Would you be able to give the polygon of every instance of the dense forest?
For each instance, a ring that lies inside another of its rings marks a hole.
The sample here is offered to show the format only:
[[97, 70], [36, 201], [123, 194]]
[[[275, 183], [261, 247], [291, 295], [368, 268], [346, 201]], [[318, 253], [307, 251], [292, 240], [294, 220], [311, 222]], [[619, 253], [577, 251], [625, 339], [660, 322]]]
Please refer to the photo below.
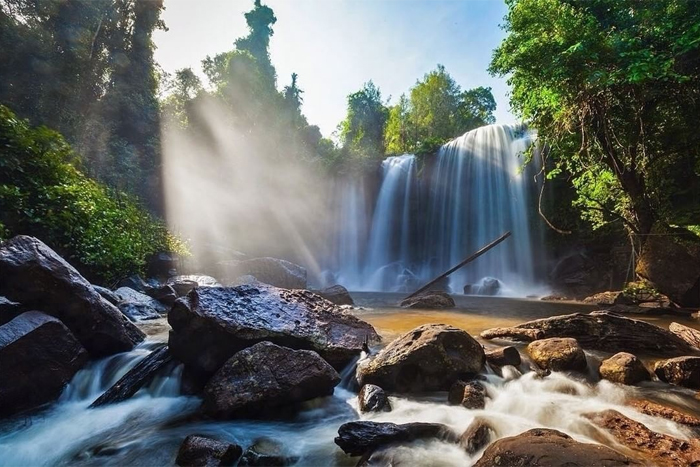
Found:
[[[323, 136], [318, 127], [307, 121], [302, 111], [304, 91], [298, 87], [298, 76], [278, 77], [268, 49], [277, 19], [272, 9], [257, 0], [245, 16], [249, 33], [235, 41], [231, 50], [203, 58], [200, 71], [186, 68], [169, 75], [154, 62], [153, 31], [167, 27], [160, 18], [164, 6], [161, 0], [79, 0], [70, 2], [1, 0], [0, 9], [0, 102], [2, 106], [2, 173], [0, 177], [0, 220], [4, 237], [21, 232], [39, 234], [100, 276], [111, 277], [142, 268], [147, 256], [169, 246], [183, 253], [185, 245], [166, 233], [160, 220], [164, 215], [161, 134], [174, 127], [207, 146], [212, 130], [206, 114], [212, 105], [225, 110], [226, 125], [238, 129], [244, 141], [271, 157], [297, 161], [329, 175], [377, 165], [387, 155], [409, 152], [431, 156], [443, 143], [472, 129], [494, 122], [495, 101], [489, 88], [462, 89], [441, 64], [429, 71], [399, 98], [388, 100], [372, 80], [347, 97], [347, 115], [330, 139]], [[559, 194], [544, 189], [539, 210], [557, 232], [601, 230], [632, 233], [638, 247], [657, 224], [698, 230], [700, 215], [700, 140], [693, 123], [700, 106], [700, 11], [694, 2], [668, 0], [644, 4], [612, 1], [549, 1], [509, 0], [504, 26], [507, 37], [493, 55], [491, 73], [509, 78], [513, 110], [538, 133], [538, 150], [529, 155], [542, 158], [544, 172]]]

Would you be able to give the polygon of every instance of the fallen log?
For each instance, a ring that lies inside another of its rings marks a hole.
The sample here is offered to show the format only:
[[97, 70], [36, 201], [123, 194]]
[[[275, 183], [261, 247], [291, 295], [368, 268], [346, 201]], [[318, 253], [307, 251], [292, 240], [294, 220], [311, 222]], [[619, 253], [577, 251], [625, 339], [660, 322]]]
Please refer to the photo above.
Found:
[[692, 346], [697, 350], [700, 350], [700, 331], [683, 325], [675, 322], [672, 322], [669, 326], [669, 331], [671, 332]]
[[90, 408], [98, 407], [109, 404], [121, 402], [133, 396], [138, 390], [151, 381], [157, 371], [173, 359], [169, 352], [168, 346], [162, 346], [152, 352], [142, 360], [121, 378], [111, 387], [90, 405]]
[[495, 240], [481, 248], [481, 249], [465, 259], [455, 266], [447, 271], [441, 274], [411, 294], [404, 298], [405, 301], [429, 289], [430, 287], [470, 262], [476, 259], [506, 239], [512, 234], [509, 230]]
[[483, 339], [504, 338], [526, 341], [543, 338], [566, 337], [575, 338], [584, 349], [599, 350], [610, 352], [629, 352], [663, 356], [693, 355], [697, 353], [697, 349], [666, 329], [642, 321], [629, 318], [605, 311], [595, 311], [588, 314], [576, 313], [535, 320], [512, 327], [488, 329], [480, 334]]

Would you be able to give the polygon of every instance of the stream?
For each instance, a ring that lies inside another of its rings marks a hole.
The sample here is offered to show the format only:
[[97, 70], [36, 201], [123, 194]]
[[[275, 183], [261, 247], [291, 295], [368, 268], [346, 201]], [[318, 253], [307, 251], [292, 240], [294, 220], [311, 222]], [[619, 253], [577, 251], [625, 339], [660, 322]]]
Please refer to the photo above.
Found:
[[[700, 413], [700, 404], [693, 391], [651, 381], [634, 387], [599, 381], [594, 373], [573, 377], [559, 372], [542, 379], [529, 369], [525, 359], [520, 368], [507, 367], [499, 374], [487, 368], [485, 385], [488, 397], [485, 410], [473, 410], [447, 405], [445, 392], [406, 397], [390, 397], [393, 411], [358, 415], [355, 393], [350, 390], [353, 368], [346, 369], [341, 384], [332, 396], [311, 401], [292, 419], [281, 421], [210, 421], [195, 417], [200, 399], [179, 394], [181, 367], [174, 365], [126, 402], [92, 409], [87, 407], [159, 343], [167, 340], [167, 322], [160, 320], [144, 324], [149, 339], [132, 351], [94, 362], [77, 374], [57, 402], [42, 411], [3, 421], [0, 425], [0, 466], [71, 465], [138, 466], [173, 465], [180, 443], [189, 434], [202, 434], [237, 443], [245, 448], [262, 439], [271, 439], [282, 444], [285, 454], [298, 465], [356, 465], [358, 458], [347, 457], [333, 442], [340, 424], [360, 419], [401, 423], [420, 421], [444, 423], [461, 434], [476, 416], [486, 418], [501, 437], [514, 435], [534, 427], [549, 427], [565, 432], [578, 441], [613, 445], [614, 441], [593, 425], [583, 414], [614, 409], [658, 432], [687, 440], [693, 435], [688, 429], [667, 420], [644, 415], [624, 405], [625, 401], [633, 398], [659, 401], [690, 413]], [[475, 336], [486, 328], [520, 323], [531, 319], [579, 311], [586, 312], [594, 307], [570, 303], [479, 297], [455, 297], [459, 308], [448, 311], [403, 310], [392, 306], [398, 296], [391, 294], [354, 293], [357, 316], [373, 324], [387, 343], [402, 333], [424, 323], [443, 323], [455, 325]], [[458, 446], [433, 441], [416, 443], [397, 451], [397, 458], [411, 465], [471, 466], [481, 455], [481, 451], [472, 457]], [[665, 327], [669, 320], [664, 317], [644, 317], [648, 321]], [[589, 359], [605, 357], [604, 353], [586, 352]], [[684, 324], [698, 328], [698, 322], [674, 318]]]

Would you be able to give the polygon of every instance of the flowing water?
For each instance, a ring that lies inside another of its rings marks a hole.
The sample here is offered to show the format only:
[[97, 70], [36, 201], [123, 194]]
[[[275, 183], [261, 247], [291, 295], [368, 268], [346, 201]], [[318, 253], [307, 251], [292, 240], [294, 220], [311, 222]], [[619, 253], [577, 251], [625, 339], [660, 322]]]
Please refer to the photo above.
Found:
[[478, 294], [517, 296], [545, 293], [539, 266], [543, 264], [542, 240], [532, 198], [538, 186], [534, 178], [535, 166], [524, 167], [523, 153], [532, 142], [533, 135], [518, 125], [490, 125], [469, 132], [443, 146], [432, 160], [421, 160], [410, 154], [387, 158], [382, 164], [380, 185], [374, 197], [364, 188], [365, 180], [346, 181], [340, 189], [338, 232], [335, 248], [337, 261], [332, 268], [335, 272], [333, 280], [351, 290], [366, 291], [408, 291], [440, 274], [506, 231], [513, 232], [512, 238], [451, 276], [448, 285], [453, 292], [461, 293], [466, 285], [471, 285], [469, 293]]
[[[500, 437], [514, 435], [531, 428], [548, 427], [565, 432], [580, 441], [614, 445], [613, 441], [588, 421], [584, 414], [613, 408], [653, 429], [685, 440], [693, 436], [688, 430], [669, 421], [637, 413], [623, 404], [630, 398], [657, 399], [689, 412], [700, 413], [700, 405], [691, 391], [651, 381], [639, 387], [626, 387], [598, 380], [592, 375], [573, 377], [557, 372], [542, 380], [528, 370], [527, 361], [519, 368], [507, 367], [499, 374], [487, 368], [485, 386], [489, 397], [484, 410], [470, 410], [446, 404], [447, 393], [441, 392], [409, 397], [390, 397], [393, 412], [358, 415], [356, 394], [349, 390], [353, 367], [343, 372], [343, 381], [332, 396], [308, 402], [296, 417], [281, 421], [234, 420], [226, 422], [203, 420], [196, 416], [199, 398], [179, 395], [180, 368], [174, 365], [129, 401], [90, 410], [88, 405], [167, 336], [167, 326], [162, 322], [148, 324], [148, 341], [132, 351], [95, 362], [77, 374], [58, 402], [43, 411], [3, 422], [0, 426], [0, 466], [70, 465], [89, 466], [95, 465], [134, 466], [173, 465], [179, 445], [187, 435], [198, 433], [237, 443], [245, 448], [260, 439], [272, 439], [282, 444], [284, 452], [300, 466], [334, 465], [353, 466], [358, 460], [345, 455], [332, 443], [340, 424], [360, 419], [401, 423], [420, 421], [444, 423], [461, 434], [476, 417], [486, 418]], [[416, 325], [433, 322], [451, 323], [475, 335], [487, 327], [515, 324], [529, 319], [590, 309], [581, 305], [492, 298], [457, 297], [458, 308], [451, 311], [404, 310], [393, 307], [398, 295], [365, 293], [356, 295], [356, 301], [363, 307], [356, 310], [358, 316], [371, 322], [387, 342]], [[425, 441], [398, 449], [395, 454], [409, 465], [465, 466], [473, 464], [481, 453], [470, 457], [456, 445]]]

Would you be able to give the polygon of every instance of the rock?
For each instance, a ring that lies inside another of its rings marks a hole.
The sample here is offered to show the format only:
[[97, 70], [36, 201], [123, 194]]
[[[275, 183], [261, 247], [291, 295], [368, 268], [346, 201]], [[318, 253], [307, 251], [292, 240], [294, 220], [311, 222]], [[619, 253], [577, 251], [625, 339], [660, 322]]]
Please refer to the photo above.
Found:
[[151, 288], [139, 275], [133, 275], [120, 280], [117, 284], [117, 288], [127, 287], [142, 293], [144, 293]]
[[0, 325], [6, 324], [24, 312], [28, 310], [24, 306], [19, 303], [12, 301], [3, 296], [0, 296]]
[[[576, 313], [535, 320], [512, 327], [491, 329], [483, 332], [480, 336], [485, 339], [502, 338], [514, 338], [520, 340], [533, 340], [529, 337], [539, 339], [557, 337], [567, 337], [576, 339], [583, 349], [599, 350], [610, 352], [629, 352], [663, 356], [674, 356], [693, 353], [692, 347], [670, 332], [657, 326], [642, 321], [629, 318], [605, 311], [595, 311], [588, 314]], [[531, 337], [528, 333], [533, 333]]]
[[553, 371], [584, 371], [587, 367], [585, 353], [576, 340], [571, 338], [549, 338], [532, 342], [528, 345], [527, 350], [532, 360], [541, 368]]
[[150, 382], [158, 371], [172, 360], [167, 346], [163, 346], [153, 351], [138, 363], [90, 405], [90, 408], [121, 402], [130, 398], [141, 388]]
[[383, 423], [367, 421], [356, 421], [343, 424], [339, 429], [335, 442], [346, 454], [353, 456], [359, 456], [389, 444], [414, 441], [420, 439], [435, 439], [452, 442], [457, 442], [457, 436], [445, 425], [434, 423], [408, 423], [399, 425], [392, 423]]
[[347, 289], [340, 285], [333, 285], [316, 292], [324, 298], [328, 300], [337, 305], [354, 305], [354, 302]]
[[246, 451], [240, 461], [239, 466], [281, 467], [286, 466], [296, 463], [298, 459], [292, 456], [287, 455], [280, 444], [272, 440], [266, 439], [259, 439], [250, 447]]
[[700, 307], [700, 242], [691, 240], [694, 236], [685, 230], [681, 231], [679, 236], [672, 235], [679, 232], [671, 231], [656, 225], [651, 233], [662, 234], [647, 236], [637, 261], [636, 275], [647, 281], [660, 292], [666, 295], [673, 301], [684, 307]]
[[360, 384], [375, 384], [389, 391], [402, 392], [414, 392], [448, 390], [453, 383], [460, 379], [480, 372], [484, 366], [485, 356], [482, 346], [466, 332], [452, 326], [441, 324], [427, 324], [414, 329], [393, 341], [373, 358], [357, 366], [357, 378]]
[[38, 239], [26, 236], [17, 236], [1, 244], [0, 251], [0, 294], [31, 308], [40, 310], [59, 319], [68, 328], [94, 358], [130, 350], [146, 336], [115, 307], [101, 297], [88, 282], [74, 268]]
[[625, 352], [620, 352], [603, 361], [599, 369], [602, 378], [606, 379], [613, 382], [628, 385], [634, 385], [644, 381], [650, 381], [651, 375], [644, 365], [635, 355]]
[[177, 274], [177, 267], [180, 260], [179, 256], [177, 254], [170, 252], [160, 252], [148, 257], [146, 264], [146, 272], [149, 277], [156, 277], [164, 279], [173, 276]]
[[696, 439], [689, 441], [682, 440], [666, 435], [654, 432], [641, 423], [631, 419], [614, 410], [608, 410], [587, 416], [593, 423], [609, 432], [620, 444], [643, 455], [644, 460], [660, 467], [688, 466], [700, 464], [700, 440]]
[[36, 311], [30, 311], [22, 314], [0, 327], [0, 413], [0, 417], [12, 415], [28, 409], [34, 408], [57, 398], [65, 386], [75, 374], [88, 360], [87, 352], [69, 330], [58, 319]]
[[253, 276], [260, 282], [281, 288], [292, 289], [305, 289], [307, 286], [307, 272], [305, 268], [291, 262], [275, 258], [264, 257], [237, 261], [231, 261], [220, 263], [224, 270], [224, 280], [229, 282], [239, 277], [248, 275]]
[[487, 295], [492, 296], [498, 294], [501, 288], [501, 284], [499, 280], [491, 277], [485, 277], [476, 287], [475, 293], [479, 295]]
[[671, 332], [686, 342], [697, 350], [700, 350], [700, 331], [683, 325], [675, 322], [672, 322], [669, 326], [669, 331]]
[[165, 284], [172, 286], [178, 297], [186, 296], [190, 291], [196, 287], [221, 287], [221, 285], [214, 277], [205, 275], [180, 275], [169, 278]]
[[455, 304], [454, 300], [447, 293], [438, 291], [428, 291], [416, 296], [406, 299], [401, 302], [400, 306], [405, 308], [420, 309], [441, 309], [454, 308]]
[[372, 412], [387, 412], [391, 411], [391, 405], [386, 394], [382, 388], [372, 384], [364, 384], [362, 387], [358, 395], [358, 405], [361, 413]]
[[117, 305], [121, 300], [119, 296], [114, 292], [104, 287], [98, 286], [93, 284], [92, 286], [95, 291], [106, 300], [113, 305]]
[[641, 465], [629, 458], [605, 446], [577, 442], [564, 433], [552, 429], [536, 428], [514, 436], [500, 439], [491, 444], [473, 467], [537, 467], [611, 467]]
[[196, 287], [187, 296], [177, 300], [167, 318], [172, 327], [169, 343], [172, 354], [192, 369], [206, 375], [212, 374], [235, 353], [258, 342], [265, 341], [292, 348], [314, 350], [337, 369], [342, 369], [355, 357], [360, 354], [364, 342], [380, 340], [373, 327], [315, 294], [305, 290], [288, 290], [267, 286], [241, 286], [232, 288], [212, 287]]
[[583, 302], [586, 303], [605, 306], [610, 305], [630, 305], [634, 302], [621, 291], [607, 291], [594, 294], [583, 299]]
[[127, 287], [121, 287], [114, 292], [121, 299], [117, 306], [123, 313], [133, 321], [139, 321], [159, 318], [168, 311], [167, 307], [158, 301], [145, 294], [136, 291]]
[[694, 356], [684, 356], [673, 358], [663, 361], [657, 362], [654, 369], [655, 373], [660, 380], [676, 385], [697, 389], [700, 389], [700, 357]]
[[448, 393], [448, 402], [452, 405], [461, 405], [468, 409], [483, 409], [485, 406], [486, 391], [483, 385], [474, 381], [470, 382], [458, 381], [453, 384]]
[[176, 464], [182, 467], [204, 467], [233, 466], [241, 456], [243, 451], [239, 445], [220, 441], [200, 435], [189, 435], [183, 442], [180, 447], [176, 460]]
[[495, 431], [489, 424], [487, 420], [477, 417], [471, 423], [459, 439], [460, 444], [468, 454], [473, 455], [487, 446], [495, 435]]
[[490, 364], [494, 366], [500, 367], [508, 365], [518, 367], [521, 363], [521, 357], [519, 352], [515, 347], [509, 346], [492, 349], [485, 351], [486, 361]]
[[166, 284], [156, 288], [147, 290], [147, 295], [168, 307], [171, 307], [179, 296], [175, 290], [171, 285]]
[[657, 403], [645, 400], [634, 400], [626, 404], [642, 413], [650, 416], [664, 418], [672, 421], [676, 423], [693, 427], [700, 428], [700, 417], [685, 413], [670, 407], [665, 406]]
[[236, 354], [221, 367], [205, 386], [203, 398], [203, 409], [206, 414], [218, 419], [227, 419], [241, 416], [255, 417], [274, 415], [278, 408], [293, 406], [305, 401], [319, 397], [331, 395], [335, 386], [341, 381], [338, 373], [316, 353], [308, 350], [294, 350], [267, 342], [261, 342]]

